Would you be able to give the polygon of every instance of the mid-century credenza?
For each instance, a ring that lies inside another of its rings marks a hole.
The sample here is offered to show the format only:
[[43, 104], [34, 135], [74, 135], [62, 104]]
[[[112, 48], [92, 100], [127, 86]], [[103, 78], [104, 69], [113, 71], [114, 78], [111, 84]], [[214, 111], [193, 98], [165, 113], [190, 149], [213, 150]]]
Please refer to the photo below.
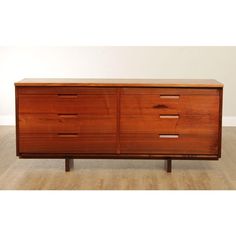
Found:
[[213, 80], [187, 80], [129, 79], [113, 80], [107, 79], [25, 79], [15, 84], [16, 94], [16, 121], [17, 155], [21, 158], [65, 158], [65, 170], [69, 171], [74, 159], [79, 158], [102, 159], [163, 159], [167, 161], [167, 171], [171, 173], [171, 160], [218, 160], [221, 156], [222, 99], [223, 95], [223, 84]]

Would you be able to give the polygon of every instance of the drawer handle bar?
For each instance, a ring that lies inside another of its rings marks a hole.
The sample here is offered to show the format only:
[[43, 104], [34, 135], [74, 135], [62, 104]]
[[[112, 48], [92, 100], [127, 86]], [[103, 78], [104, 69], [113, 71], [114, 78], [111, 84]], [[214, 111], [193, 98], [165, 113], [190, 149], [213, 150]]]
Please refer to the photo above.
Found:
[[60, 137], [78, 137], [78, 133], [58, 133], [57, 135]]
[[180, 95], [160, 95], [160, 98], [163, 99], [179, 99], [180, 97]]
[[163, 119], [179, 119], [180, 117], [180, 115], [160, 115], [160, 118]]
[[57, 96], [64, 98], [75, 98], [79, 96], [76, 94], [57, 94]]
[[162, 139], [178, 139], [179, 137], [179, 135], [177, 134], [161, 134], [158, 136]]
[[59, 117], [64, 118], [74, 118], [78, 117], [78, 114], [63, 114], [62, 113], [58, 114]]

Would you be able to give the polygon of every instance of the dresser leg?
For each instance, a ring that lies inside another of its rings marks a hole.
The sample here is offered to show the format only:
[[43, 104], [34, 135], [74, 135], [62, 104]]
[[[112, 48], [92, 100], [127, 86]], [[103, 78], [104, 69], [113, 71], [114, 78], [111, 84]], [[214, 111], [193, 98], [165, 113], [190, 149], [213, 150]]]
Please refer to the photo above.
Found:
[[166, 162], [166, 171], [169, 173], [171, 173], [172, 169], [172, 160], [171, 159], [167, 159]]
[[69, 170], [74, 167], [74, 160], [70, 158], [65, 158], [65, 171], [67, 172], [71, 171]]

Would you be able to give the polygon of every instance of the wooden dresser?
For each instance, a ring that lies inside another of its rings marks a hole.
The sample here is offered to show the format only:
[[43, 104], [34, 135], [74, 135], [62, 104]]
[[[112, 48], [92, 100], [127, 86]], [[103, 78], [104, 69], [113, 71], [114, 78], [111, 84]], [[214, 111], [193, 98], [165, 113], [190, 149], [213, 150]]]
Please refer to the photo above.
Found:
[[220, 158], [221, 154], [222, 101], [223, 93], [223, 84], [213, 80], [130, 80], [70, 79], [25, 79], [15, 84], [16, 92], [16, 121], [17, 155], [21, 158], [65, 158], [65, 168], [68, 172], [75, 158], [108, 159], [166, 159], [167, 172], [171, 172], [171, 160], [216, 160]]

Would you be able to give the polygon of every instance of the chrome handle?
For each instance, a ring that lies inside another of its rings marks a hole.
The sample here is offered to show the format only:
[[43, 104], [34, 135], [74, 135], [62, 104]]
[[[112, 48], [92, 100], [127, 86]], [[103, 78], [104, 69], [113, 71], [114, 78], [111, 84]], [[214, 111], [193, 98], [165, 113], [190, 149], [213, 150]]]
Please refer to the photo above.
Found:
[[180, 97], [180, 95], [160, 95], [160, 98], [163, 99], [179, 99]]
[[161, 114], [160, 117], [162, 119], [179, 119], [180, 117], [180, 115], [176, 114], [178, 115], [165, 115]]
[[161, 134], [158, 136], [162, 139], [178, 139], [179, 137], [179, 135], [177, 134]]

